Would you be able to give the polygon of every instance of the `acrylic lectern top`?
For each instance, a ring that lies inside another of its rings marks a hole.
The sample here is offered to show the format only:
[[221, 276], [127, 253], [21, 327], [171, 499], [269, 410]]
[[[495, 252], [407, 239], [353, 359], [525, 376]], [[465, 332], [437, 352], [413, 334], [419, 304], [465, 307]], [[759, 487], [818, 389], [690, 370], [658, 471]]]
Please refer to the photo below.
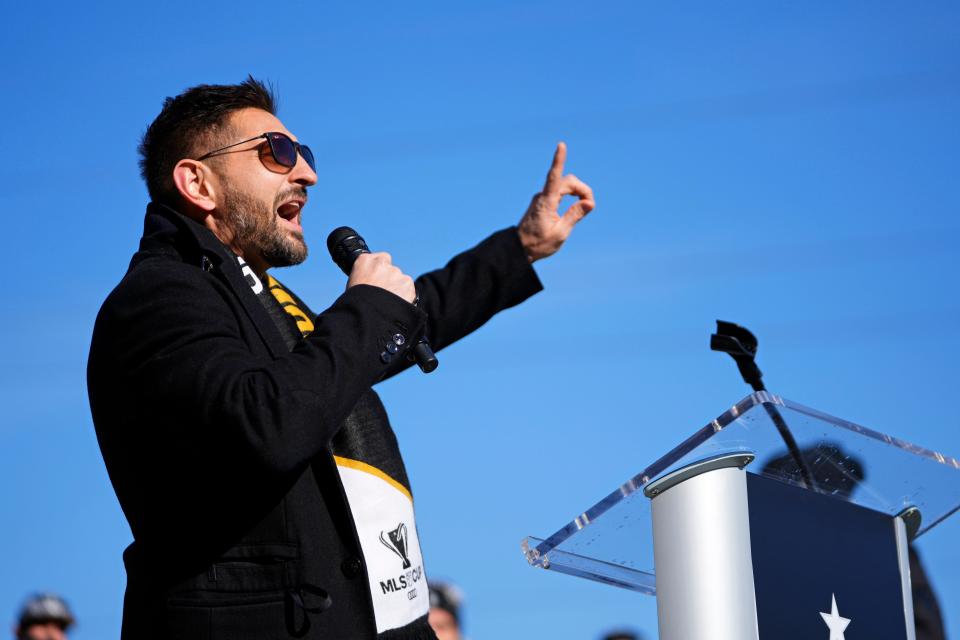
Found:
[[[809, 488], [800, 467], [805, 464], [815, 490], [894, 517], [910, 509], [916, 536], [925, 533], [960, 508], [960, 461], [806, 407], [767, 392], [757, 392], [745, 398], [546, 539], [527, 537], [521, 547], [532, 565], [655, 595], [655, 584], [651, 504], [643, 489], [647, 484], [685, 466], [717, 455], [742, 452], [756, 456], [747, 471]], [[792, 456], [774, 421], [787, 425], [797, 445]]]

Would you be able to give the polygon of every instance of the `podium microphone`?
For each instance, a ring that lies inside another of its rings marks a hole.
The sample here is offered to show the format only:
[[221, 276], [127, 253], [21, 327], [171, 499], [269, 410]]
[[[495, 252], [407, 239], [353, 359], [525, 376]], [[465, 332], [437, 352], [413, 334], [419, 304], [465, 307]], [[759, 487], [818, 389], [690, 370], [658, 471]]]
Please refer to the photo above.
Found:
[[[330, 233], [327, 240], [327, 247], [334, 262], [349, 277], [354, 263], [359, 255], [371, 252], [364, 240], [356, 231], [349, 227], [339, 227]], [[429, 373], [435, 370], [439, 364], [438, 360], [425, 336], [421, 336], [411, 348], [412, 354], [417, 364], [424, 373]]]
[[[717, 320], [717, 333], [711, 335], [710, 350], [727, 353], [734, 359], [743, 379], [756, 392], [767, 391], [762, 379], [762, 373], [755, 361], [758, 345], [758, 341], [754, 334], [744, 327], [730, 322]], [[817, 491], [817, 484], [813, 474], [783, 416], [776, 407], [764, 402], [763, 406], [776, 427], [799, 471], [804, 485], [813, 491]]]

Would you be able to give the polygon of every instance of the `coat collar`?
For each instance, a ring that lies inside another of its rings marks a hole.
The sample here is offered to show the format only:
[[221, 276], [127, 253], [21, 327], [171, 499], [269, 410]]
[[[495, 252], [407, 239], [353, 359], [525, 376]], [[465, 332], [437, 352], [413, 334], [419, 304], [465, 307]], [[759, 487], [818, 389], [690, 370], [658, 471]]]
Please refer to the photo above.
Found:
[[198, 260], [204, 255], [218, 266], [232, 256], [232, 252], [206, 227], [180, 213], [167, 205], [151, 202], [147, 208], [144, 224], [144, 231], [140, 246], [141, 252], [150, 253], [168, 253], [175, 252], [185, 261], [192, 262], [194, 258]]
[[253, 292], [243, 275], [236, 255], [228, 248], [207, 228], [166, 205], [152, 202], [147, 207], [144, 225], [144, 232], [140, 242], [140, 249], [131, 262], [131, 268], [146, 258], [160, 254], [194, 265], [203, 271], [217, 273], [233, 292], [242, 305], [273, 356], [279, 357], [289, 352], [283, 339], [266, 310]]

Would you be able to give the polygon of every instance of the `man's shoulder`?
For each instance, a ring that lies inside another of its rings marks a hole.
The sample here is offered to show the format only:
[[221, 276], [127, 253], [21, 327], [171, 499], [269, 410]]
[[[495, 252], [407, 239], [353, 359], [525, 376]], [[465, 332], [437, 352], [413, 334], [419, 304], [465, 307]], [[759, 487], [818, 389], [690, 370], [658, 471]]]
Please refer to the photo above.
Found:
[[107, 296], [102, 305], [97, 320], [98, 324], [118, 315], [126, 317], [146, 311], [154, 313], [160, 308], [173, 308], [184, 305], [202, 305], [207, 301], [224, 298], [222, 283], [201, 265], [194, 265], [168, 256], [158, 255], [142, 256], [138, 254], [122, 279]]
[[137, 254], [127, 272], [107, 298], [108, 303], [113, 299], [154, 293], [159, 289], [179, 286], [189, 288], [212, 285], [211, 280], [200, 266], [195, 266], [167, 256], [157, 255], [144, 256]]

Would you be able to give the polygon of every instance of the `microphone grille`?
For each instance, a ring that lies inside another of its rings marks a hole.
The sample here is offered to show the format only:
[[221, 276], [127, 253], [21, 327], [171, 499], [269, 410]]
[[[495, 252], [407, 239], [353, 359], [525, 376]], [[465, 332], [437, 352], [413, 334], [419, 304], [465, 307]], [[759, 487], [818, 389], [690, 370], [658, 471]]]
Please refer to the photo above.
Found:
[[332, 231], [329, 235], [327, 241], [327, 247], [332, 259], [341, 269], [345, 274], [349, 275], [356, 257], [363, 253], [369, 253], [369, 249], [363, 239], [356, 231], [349, 227], [343, 226]]
[[359, 237], [359, 234], [352, 228], [346, 226], [342, 226], [335, 229], [328, 235], [327, 242], [327, 247], [332, 256], [337, 246], [343, 241], [353, 236]]

